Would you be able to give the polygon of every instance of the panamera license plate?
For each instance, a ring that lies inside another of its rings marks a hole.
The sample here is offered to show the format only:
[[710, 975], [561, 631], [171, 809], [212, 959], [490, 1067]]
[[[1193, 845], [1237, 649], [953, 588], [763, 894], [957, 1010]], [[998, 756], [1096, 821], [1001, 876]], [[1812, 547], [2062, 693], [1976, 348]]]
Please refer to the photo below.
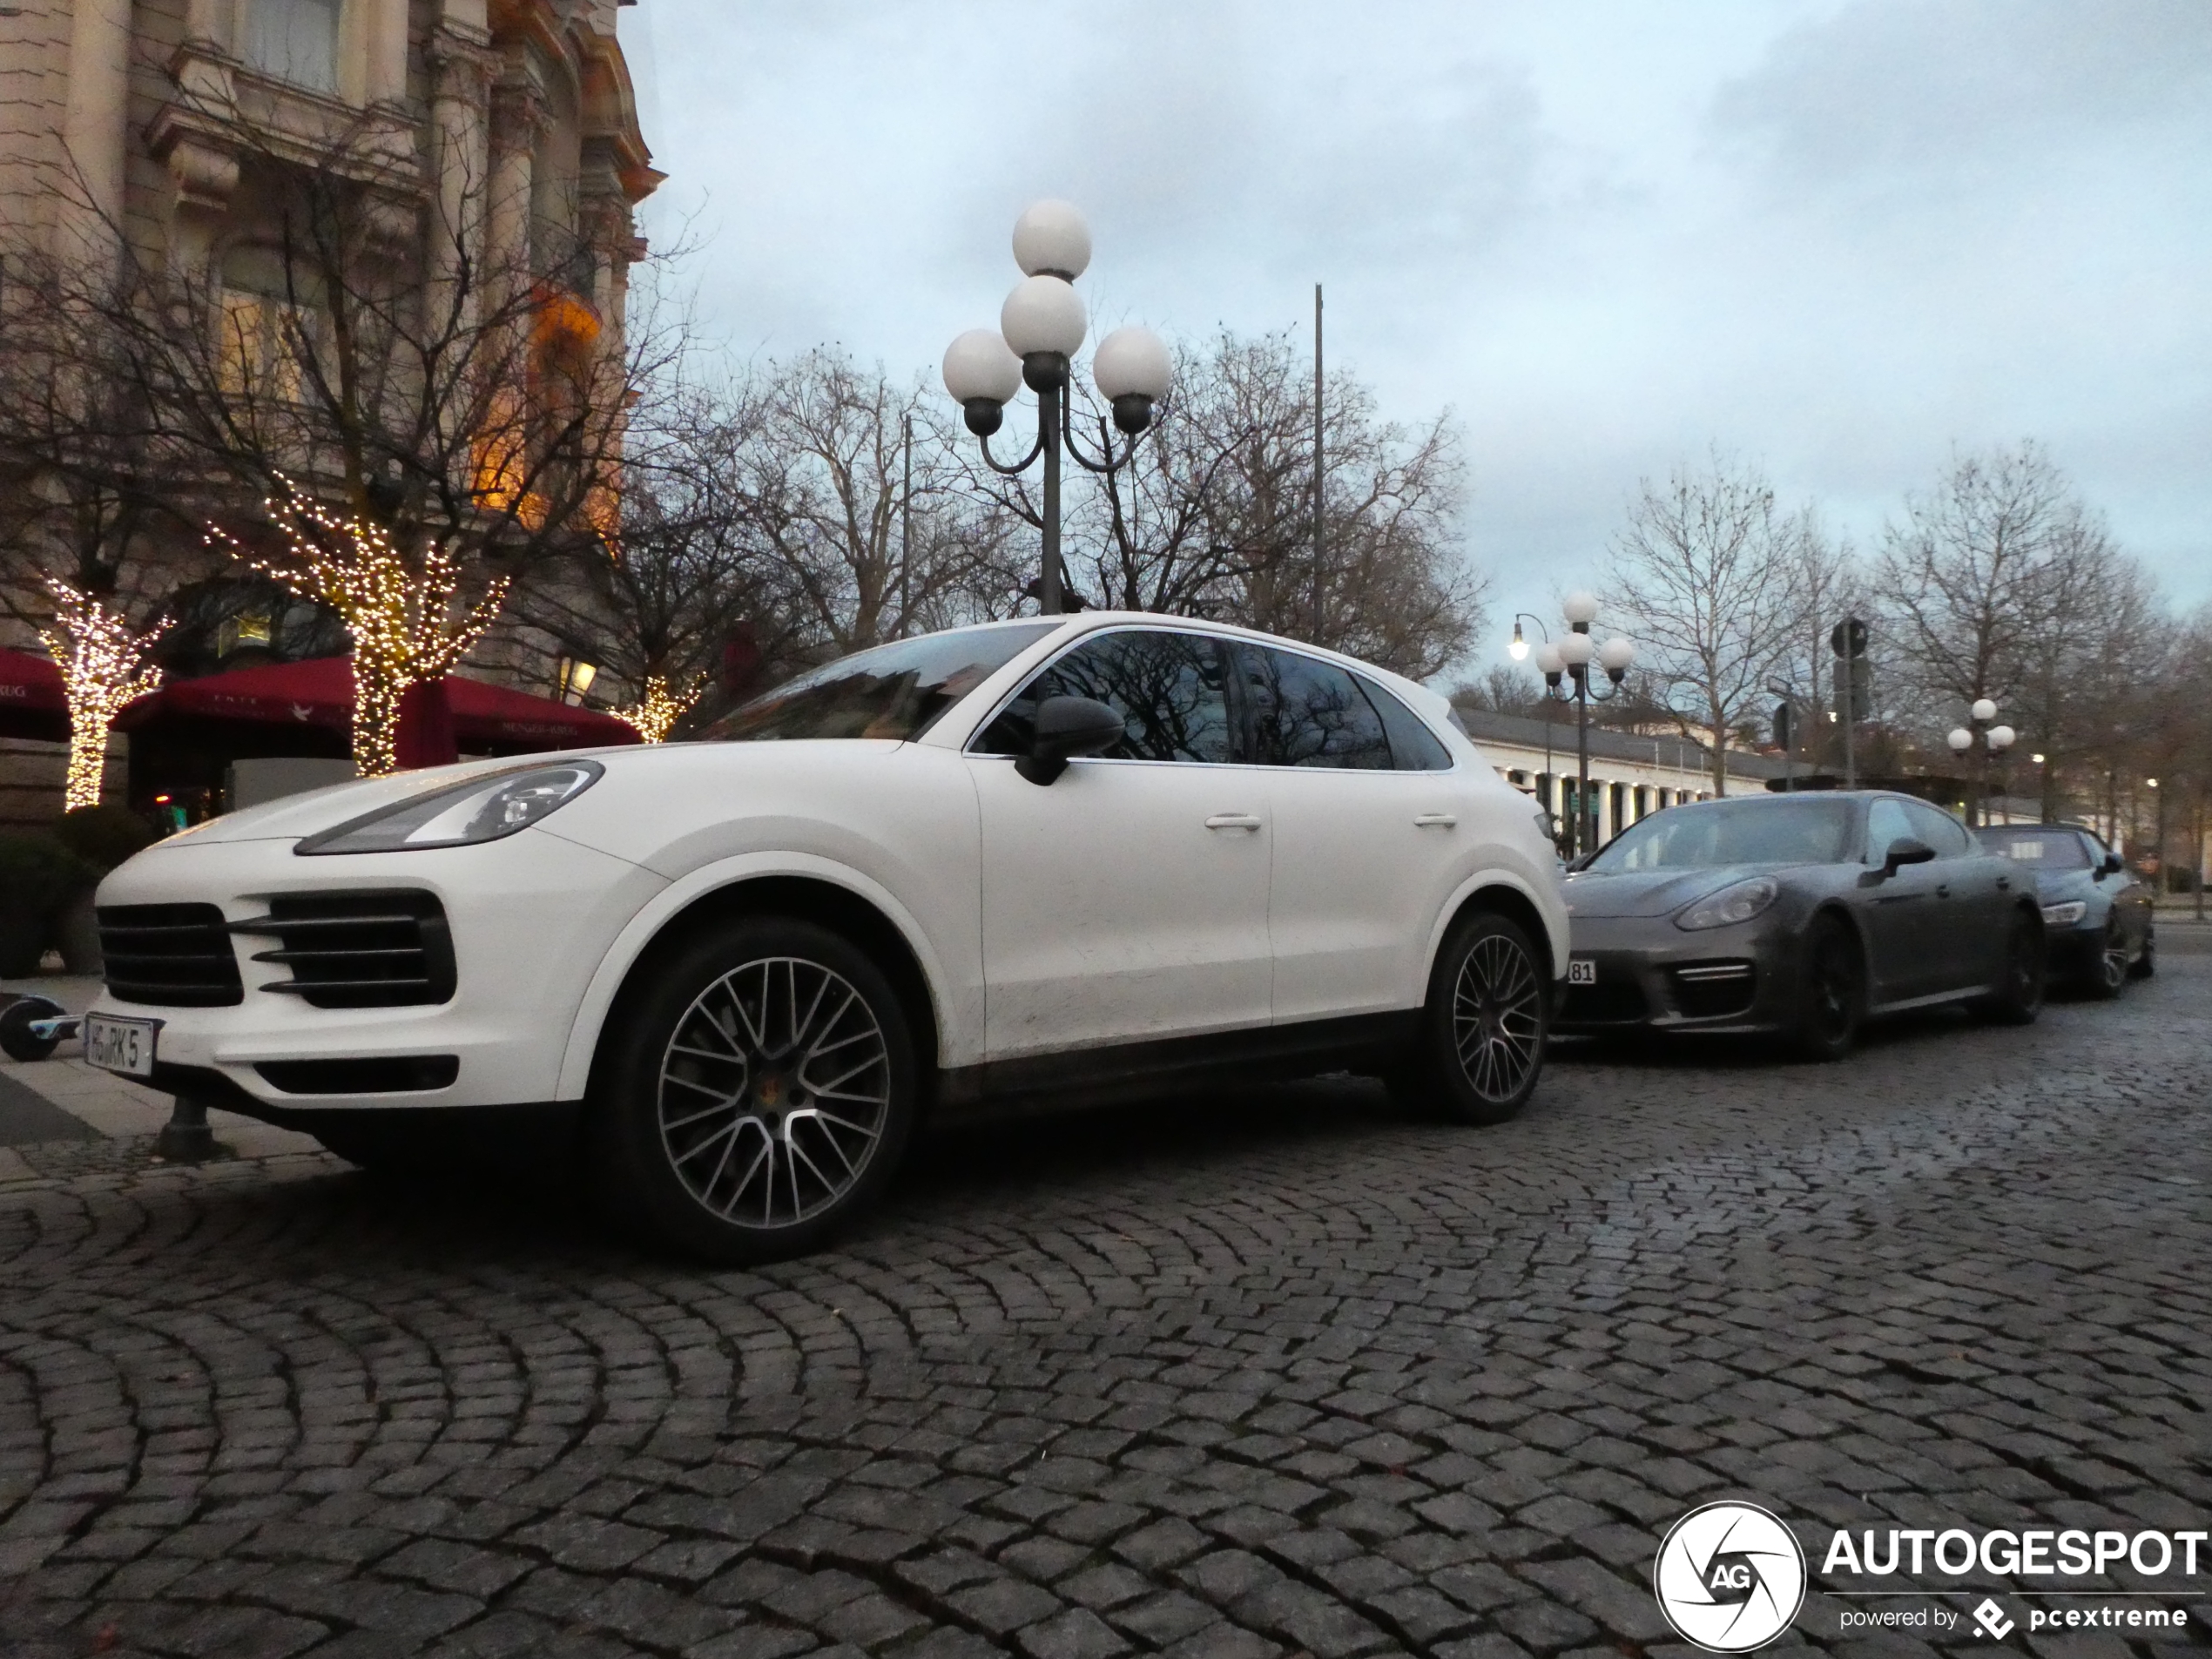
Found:
[[1593, 958], [1571, 958], [1568, 964], [1568, 981], [1570, 985], [1595, 985], [1597, 981], [1597, 965]]
[[150, 1078], [153, 1073], [159, 1022], [115, 1018], [94, 1015], [87, 1016], [84, 1029], [84, 1056], [90, 1065], [130, 1076]]

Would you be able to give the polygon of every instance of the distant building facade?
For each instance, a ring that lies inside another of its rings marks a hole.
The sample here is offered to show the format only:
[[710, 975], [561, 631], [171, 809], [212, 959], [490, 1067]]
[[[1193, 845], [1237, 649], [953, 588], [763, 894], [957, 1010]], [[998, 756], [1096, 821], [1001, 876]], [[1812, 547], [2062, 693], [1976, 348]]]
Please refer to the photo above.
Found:
[[[269, 166], [327, 168], [359, 157], [390, 203], [394, 246], [421, 246], [421, 226], [471, 224], [488, 245], [473, 252], [498, 267], [527, 268], [559, 285], [619, 350], [632, 262], [644, 255], [633, 210], [658, 185], [615, 25], [620, 0], [34, 0], [0, 10], [0, 317], [4, 317], [10, 260], [105, 261], [192, 272], [219, 293], [226, 340], [272, 334], [284, 287]], [[0, 741], [0, 822], [40, 820], [57, 811], [62, 761], [51, 745]], [[244, 615], [208, 624], [199, 668], [266, 659], [287, 636], [283, 617]], [[510, 634], [487, 640], [473, 661], [529, 681], [543, 665]], [[0, 644], [38, 651], [30, 631], [0, 620]]]

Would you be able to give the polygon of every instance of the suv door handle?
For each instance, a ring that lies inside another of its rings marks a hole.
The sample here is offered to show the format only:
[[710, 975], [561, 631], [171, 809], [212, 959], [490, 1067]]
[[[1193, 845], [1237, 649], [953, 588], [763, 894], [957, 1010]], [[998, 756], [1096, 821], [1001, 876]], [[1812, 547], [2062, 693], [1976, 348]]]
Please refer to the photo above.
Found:
[[2011, 885], [2009, 876], [2006, 875], [2000, 875], [1997, 878], [1996, 886], [2000, 891], [2008, 891]]
[[1946, 883], [1939, 884], [1936, 891], [1939, 897], [1950, 897], [1951, 890], [1950, 886]]
[[1454, 828], [1458, 820], [1455, 815], [1448, 813], [1433, 812], [1418, 814], [1413, 821], [1417, 827], [1433, 827]]
[[1258, 832], [1262, 826], [1262, 819], [1257, 815], [1246, 813], [1221, 813], [1209, 816], [1204, 821], [1204, 826], [1211, 830], [1238, 829]]

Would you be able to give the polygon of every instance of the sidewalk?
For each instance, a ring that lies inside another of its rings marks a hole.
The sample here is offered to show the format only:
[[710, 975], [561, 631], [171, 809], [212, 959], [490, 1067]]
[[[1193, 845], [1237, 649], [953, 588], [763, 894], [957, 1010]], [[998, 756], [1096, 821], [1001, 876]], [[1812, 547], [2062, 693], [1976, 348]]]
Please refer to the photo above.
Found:
[[[159, 1164], [152, 1151], [152, 1141], [171, 1114], [171, 1096], [85, 1064], [77, 1042], [66, 1041], [45, 1061], [19, 1063], [0, 1055], [0, 1184], [79, 1173], [91, 1166], [124, 1169]], [[312, 1137], [218, 1109], [208, 1113], [221, 1157], [257, 1158], [306, 1154], [327, 1157]], [[20, 993], [46, 996], [74, 1014], [89, 1008], [101, 984], [97, 976], [44, 975], [0, 981], [0, 999]]]

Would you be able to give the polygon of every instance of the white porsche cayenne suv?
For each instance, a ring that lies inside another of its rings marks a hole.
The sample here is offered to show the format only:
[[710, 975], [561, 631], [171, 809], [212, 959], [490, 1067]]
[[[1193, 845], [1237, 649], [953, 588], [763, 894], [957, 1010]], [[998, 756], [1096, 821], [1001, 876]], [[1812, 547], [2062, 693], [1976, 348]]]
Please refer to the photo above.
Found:
[[1516, 1112], [1536, 1083], [1568, 934], [1553, 852], [1537, 811], [1482, 760], [1435, 692], [1349, 658], [1231, 627], [1141, 614], [1091, 612], [965, 628], [873, 648], [799, 677], [725, 718], [705, 741], [482, 762], [345, 785], [228, 815], [155, 846], [112, 873], [97, 894], [107, 986], [86, 1023], [87, 1055], [165, 1089], [313, 1133], [340, 1155], [373, 1166], [458, 1123], [546, 1145], [580, 1131], [587, 1170], [621, 1212], [672, 1245], [718, 1261], [762, 1261], [811, 1249], [880, 1195], [916, 1126], [1041, 1103], [1090, 1103], [1208, 1078], [1361, 1070], [1448, 1118], [1486, 1124]]

